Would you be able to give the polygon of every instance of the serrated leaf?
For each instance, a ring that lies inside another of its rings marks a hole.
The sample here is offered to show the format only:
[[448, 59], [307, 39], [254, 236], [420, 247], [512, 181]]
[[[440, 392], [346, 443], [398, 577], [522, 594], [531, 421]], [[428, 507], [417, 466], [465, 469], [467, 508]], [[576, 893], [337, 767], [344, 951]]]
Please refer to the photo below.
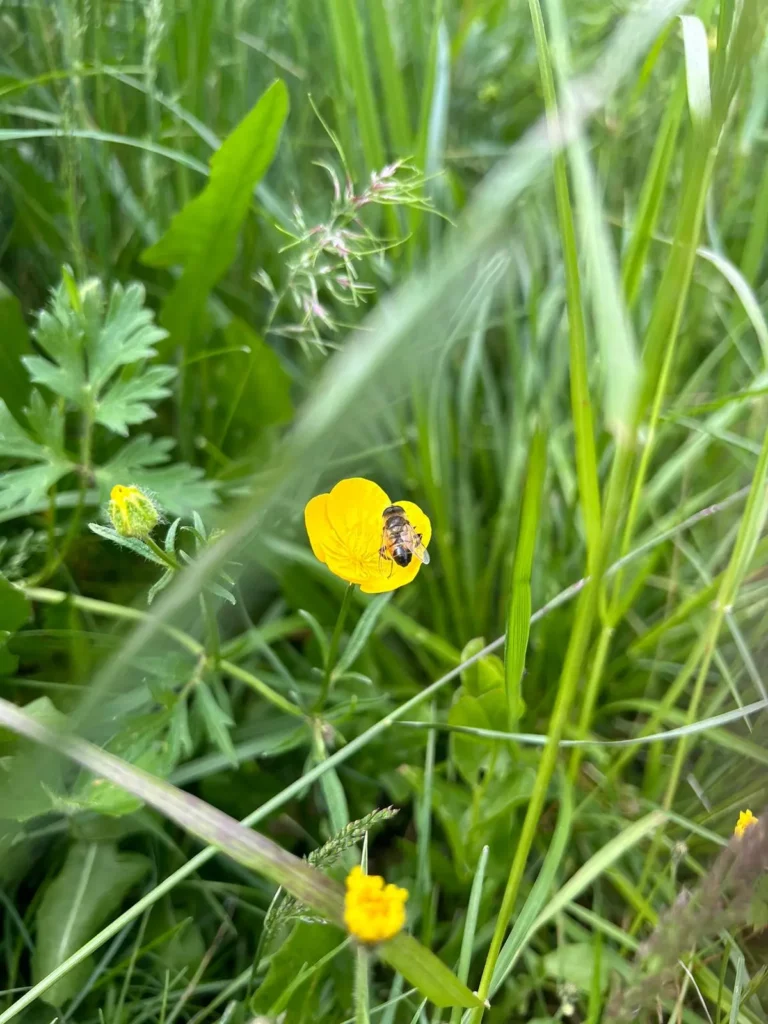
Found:
[[15, 458], [41, 460], [46, 457], [40, 446], [19, 424], [9, 410], [4, 400], [0, 399], [0, 455]]
[[165, 568], [166, 563], [138, 538], [123, 536], [113, 529], [97, 523], [88, 523], [89, 529], [95, 534], [135, 553]]
[[134, 425], [150, 419], [155, 415], [152, 406], [147, 403], [158, 402], [172, 393], [166, 385], [177, 373], [174, 367], [160, 365], [144, 369], [137, 375], [128, 379], [118, 379], [106, 392], [96, 405], [95, 420], [117, 434], [127, 435], [129, 425]]
[[106, 384], [118, 368], [148, 359], [156, 354], [156, 344], [166, 337], [166, 331], [155, 324], [153, 311], [145, 306], [145, 291], [142, 285], [134, 283], [124, 289], [119, 283], [113, 286], [107, 311], [100, 329], [88, 343], [88, 355], [89, 383], [95, 394]]
[[165, 301], [160, 320], [171, 332], [175, 340], [183, 345], [200, 333], [200, 326], [205, 320], [205, 306], [211, 290], [234, 260], [238, 235], [251, 203], [254, 189], [272, 162], [288, 108], [288, 94], [284, 83], [278, 80], [267, 89], [253, 108], [224, 141], [211, 160], [211, 174], [207, 186], [175, 215], [167, 232], [157, 243], [143, 253], [142, 260], [152, 267], [167, 267], [182, 263], [185, 269]]
[[29, 405], [25, 411], [27, 421], [42, 445], [59, 455], [64, 456], [64, 415], [59, 402], [49, 407], [40, 392], [35, 388], [31, 394]]
[[194, 509], [210, 507], [218, 501], [214, 484], [204, 478], [203, 469], [183, 463], [168, 465], [175, 442], [169, 438], [154, 439], [145, 434], [134, 438], [125, 445], [105, 464], [97, 469], [95, 474], [105, 498], [113, 485], [118, 483], [135, 485], [150, 492], [164, 511], [180, 516], [190, 515]]
[[[33, 980], [36, 984], [54, 970], [98, 930], [120, 905], [125, 895], [147, 874], [151, 865], [148, 859], [137, 854], [120, 853], [113, 844], [77, 844], [71, 848], [62, 869], [43, 897], [36, 915], [37, 942], [33, 959]], [[64, 976], [42, 995], [43, 1000], [54, 1006], [60, 1006], [78, 992], [92, 969], [90, 961], [86, 960]]]
[[73, 466], [59, 459], [53, 459], [49, 462], [29, 467], [9, 471], [0, 475], [0, 509], [6, 509], [18, 506], [22, 508], [33, 508], [44, 500], [49, 489], [60, 479], [72, 470]]
[[[10, 508], [14, 506], [32, 507], [43, 500], [49, 488], [73, 468], [63, 456], [39, 443], [26, 432], [12, 416], [4, 401], [0, 399], [0, 456], [33, 460], [38, 465], [10, 470], [0, 475], [0, 508]], [[55, 441], [60, 428], [57, 422], [49, 417], [45, 427], [51, 431], [50, 440]], [[42, 425], [42, 411], [38, 402], [34, 408]]]

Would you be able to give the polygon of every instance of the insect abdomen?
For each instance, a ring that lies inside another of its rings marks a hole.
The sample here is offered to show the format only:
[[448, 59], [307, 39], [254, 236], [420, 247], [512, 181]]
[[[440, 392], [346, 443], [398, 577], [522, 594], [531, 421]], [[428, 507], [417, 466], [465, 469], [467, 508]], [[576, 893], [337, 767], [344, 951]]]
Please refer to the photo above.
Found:
[[412, 559], [412, 554], [410, 550], [403, 545], [398, 544], [394, 546], [392, 553], [392, 557], [396, 564], [402, 567], [405, 567], [409, 565]]

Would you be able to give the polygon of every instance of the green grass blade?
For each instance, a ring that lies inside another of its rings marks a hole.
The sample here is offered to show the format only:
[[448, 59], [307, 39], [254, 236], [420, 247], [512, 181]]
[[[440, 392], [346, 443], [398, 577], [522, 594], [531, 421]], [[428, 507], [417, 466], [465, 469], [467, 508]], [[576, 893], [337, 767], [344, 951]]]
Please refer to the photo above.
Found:
[[505, 653], [505, 683], [508, 711], [508, 728], [513, 731], [523, 712], [525, 705], [522, 689], [522, 682], [530, 628], [531, 608], [531, 576], [540, 516], [547, 455], [547, 436], [541, 429], [536, 429], [531, 442], [517, 540], [512, 570], [511, 594], [507, 622]]

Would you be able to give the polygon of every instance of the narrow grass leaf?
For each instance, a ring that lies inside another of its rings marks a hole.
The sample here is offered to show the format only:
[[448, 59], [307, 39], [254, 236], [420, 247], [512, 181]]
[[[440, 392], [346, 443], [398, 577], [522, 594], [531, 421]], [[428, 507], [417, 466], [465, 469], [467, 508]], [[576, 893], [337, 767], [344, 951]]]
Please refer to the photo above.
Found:
[[508, 712], [508, 727], [512, 731], [521, 717], [525, 706], [522, 689], [522, 682], [529, 636], [532, 605], [531, 590], [531, 575], [540, 515], [547, 454], [547, 436], [541, 429], [536, 429], [531, 442], [517, 540], [512, 570], [512, 588], [507, 622], [505, 656], [505, 683]]
[[539, 916], [557, 875], [570, 838], [573, 813], [573, 798], [571, 784], [564, 778], [561, 784], [561, 800], [556, 827], [537, 878], [516, 918], [511, 932], [502, 948], [493, 974], [490, 991], [493, 995], [503, 983], [526, 946], [533, 932], [534, 923]]
[[681, 20], [685, 58], [685, 68], [689, 111], [692, 119], [695, 123], [702, 126], [708, 123], [711, 116], [712, 104], [710, 87], [709, 48], [705, 26], [699, 17], [692, 15], [681, 15]]

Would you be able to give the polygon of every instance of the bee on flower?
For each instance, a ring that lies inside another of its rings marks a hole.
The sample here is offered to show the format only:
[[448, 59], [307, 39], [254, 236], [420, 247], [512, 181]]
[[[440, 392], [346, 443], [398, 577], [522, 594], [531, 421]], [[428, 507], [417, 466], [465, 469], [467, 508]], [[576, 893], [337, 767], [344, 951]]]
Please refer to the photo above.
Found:
[[367, 875], [358, 864], [347, 876], [344, 909], [344, 922], [350, 934], [363, 944], [372, 945], [394, 938], [403, 928], [406, 922], [405, 904], [409, 895], [408, 890], [386, 883], [381, 876]]
[[337, 483], [329, 493], [317, 495], [309, 501], [305, 509], [305, 524], [313, 552], [335, 575], [351, 584], [357, 584], [364, 593], [379, 593], [391, 591], [412, 582], [423, 564], [430, 563], [427, 548], [431, 538], [431, 521], [417, 504], [404, 500], [392, 501], [378, 484], [363, 478], [348, 478]]

